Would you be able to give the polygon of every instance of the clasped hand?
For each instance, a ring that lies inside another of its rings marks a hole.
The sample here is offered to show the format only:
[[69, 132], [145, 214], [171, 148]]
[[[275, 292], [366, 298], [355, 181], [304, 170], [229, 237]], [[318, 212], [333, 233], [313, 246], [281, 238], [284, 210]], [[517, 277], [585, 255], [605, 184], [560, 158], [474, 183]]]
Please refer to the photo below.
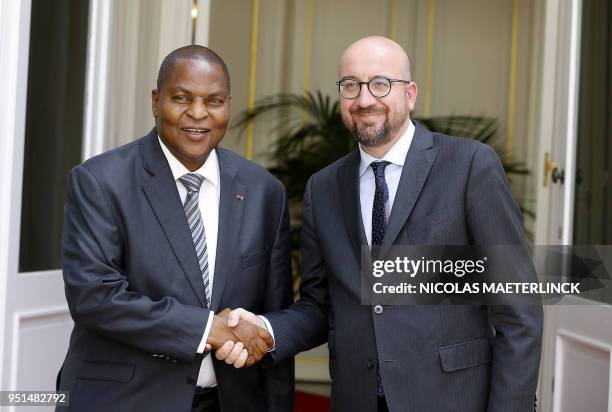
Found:
[[273, 340], [271, 335], [267, 332], [264, 322], [256, 316], [249, 312], [243, 311], [253, 317], [242, 317], [248, 322], [239, 322], [242, 309], [238, 309], [234, 311], [226, 309], [214, 316], [207, 342], [207, 349], [214, 349], [217, 359], [223, 360], [227, 363], [239, 368], [244, 366], [249, 367], [260, 361], [273, 346]]

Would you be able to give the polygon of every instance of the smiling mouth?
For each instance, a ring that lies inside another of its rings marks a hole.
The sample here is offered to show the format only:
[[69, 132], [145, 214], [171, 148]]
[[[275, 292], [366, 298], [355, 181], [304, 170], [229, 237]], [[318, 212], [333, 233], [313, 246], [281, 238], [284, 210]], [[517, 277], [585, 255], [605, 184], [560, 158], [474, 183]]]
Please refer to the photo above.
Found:
[[184, 127], [186, 128], [181, 128], [181, 131], [185, 134], [188, 139], [190, 139], [194, 141], [199, 141], [207, 135], [209, 131], [210, 133], [210, 129], [206, 128], [196, 128]]
[[377, 124], [384, 119], [383, 113], [356, 113], [353, 118], [353, 121], [359, 124], [366, 126], [372, 126]]
[[204, 128], [181, 128], [181, 130], [191, 134], [202, 134], [206, 133], [210, 131], [210, 129]]
[[383, 111], [357, 111], [353, 112], [354, 115], [363, 116], [373, 116], [385, 114], [385, 112]]

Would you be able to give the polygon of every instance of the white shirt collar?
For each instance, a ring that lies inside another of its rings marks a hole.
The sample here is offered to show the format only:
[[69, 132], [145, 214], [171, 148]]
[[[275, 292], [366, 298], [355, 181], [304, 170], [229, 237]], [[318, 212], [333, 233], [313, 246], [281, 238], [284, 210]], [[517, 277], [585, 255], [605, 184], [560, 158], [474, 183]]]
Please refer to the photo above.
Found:
[[361, 178], [366, 172], [371, 162], [384, 160], [396, 165], [403, 167], [405, 160], [415, 133], [415, 127], [411, 120], [407, 129], [407, 130], [389, 150], [382, 159], [378, 159], [370, 155], [364, 151], [361, 144], [358, 145], [361, 159], [359, 167], [359, 177]]
[[204, 164], [200, 168], [193, 172], [190, 172], [169, 150], [158, 135], [158, 139], [163, 152], [168, 162], [174, 178], [176, 180], [188, 173], [196, 173], [202, 176], [209, 181], [217, 188], [219, 181], [219, 168], [216, 148], [211, 151]]

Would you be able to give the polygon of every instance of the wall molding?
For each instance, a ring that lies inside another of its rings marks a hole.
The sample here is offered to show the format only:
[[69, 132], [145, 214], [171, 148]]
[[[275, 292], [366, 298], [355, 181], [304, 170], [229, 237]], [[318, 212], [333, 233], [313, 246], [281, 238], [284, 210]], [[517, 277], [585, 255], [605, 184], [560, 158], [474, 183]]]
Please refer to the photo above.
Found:
[[426, 66], [425, 73], [425, 87], [423, 113], [424, 117], [430, 117], [431, 111], [432, 82], [433, 74], [433, 59], [434, 37], [436, 6], [436, 0], [428, 0], [427, 48]]
[[[563, 354], [566, 346], [575, 345], [577, 344], [603, 352], [607, 352], [609, 357], [609, 367], [612, 366], [612, 345], [602, 341], [575, 333], [565, 329], [559, 329], [557, 332], [555, 349], [554, 376], [559, 378], [554, 379], [553, 400], [552, 409], [556, 412], [562, 410], [562, 379], [564, 370], [563, 359]], [[608, 408], [612, 407], [612, 368], [610, 368], [608, 379]]]
[[[250, 49], [249, 72], [249, 91], [247, 99], [247, 110], [252, 110], [255, 105], [256, 79], [257, 61], [257, 46], [259, 26], [259, 0], [252, 0], [251, 28]], [[253, 158], [254, 130], [254, 126], [252, 121], [248, 121], [246, 129], [245, 156], [249, 160]]]
[[518, 38], [520, 19], [520, 0], [513, 0], [512, 26], [511, 41], [510, 72], [508, 88], [508, 102], [507, 115], [506, 152], [505, 154], [507, 158], [511, 158], [513, 151], [514, 121], [516, 94], [517, 61], [518, 47]]
[[397, 41], [397, 21], [398, 7], [397, 0], [390, 0], [389, 11], [389, 25], [388, 36], [392, 41]]
[[313, 26], [314, 0], [307, 0], [306, 28], [304, 51], [303, 76], [303, 89], [304, 95], [310, 91], [311, 72], [312, 58]]
[[195, 40], [196, 44], [200, 44], [204, 46], [208, 46], [209, 42], [210, 24], [210, 14], [211, 0], [197, 0], [198, 15], [196, 20], [195, 35]]
[[9, 390], [13, 391], [17, 390], [17, 382], [18, 364], [17, 360], [19, 356], [19, 341], [20, 337], [19, 333], [22, 322], [26, 320], [57, 317], [62, 315], [66, 315], [70, 316], [69, 310], [67, 305], [59, 305], [46, 308], [41, 308], [29, 310], [18, 311], [13, 314], [13, 327], [11, 355], [12, 363], [11, 361], [10, 383]]

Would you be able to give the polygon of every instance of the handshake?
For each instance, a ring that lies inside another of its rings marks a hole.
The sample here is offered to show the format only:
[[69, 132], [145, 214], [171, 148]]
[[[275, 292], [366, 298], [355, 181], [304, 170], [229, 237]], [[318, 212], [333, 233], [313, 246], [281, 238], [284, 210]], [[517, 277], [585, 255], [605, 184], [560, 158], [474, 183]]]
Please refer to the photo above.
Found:
[[249, 367], [260, 361], [274, 346], [273, 338], [267, 330], [264, 321], [255, 315], [242, 309], [231, 310], [227, 308], [214, 316], [206, 346], [207, 350], [215, 350], [215, 357], [239, 369], [244, 366]]

